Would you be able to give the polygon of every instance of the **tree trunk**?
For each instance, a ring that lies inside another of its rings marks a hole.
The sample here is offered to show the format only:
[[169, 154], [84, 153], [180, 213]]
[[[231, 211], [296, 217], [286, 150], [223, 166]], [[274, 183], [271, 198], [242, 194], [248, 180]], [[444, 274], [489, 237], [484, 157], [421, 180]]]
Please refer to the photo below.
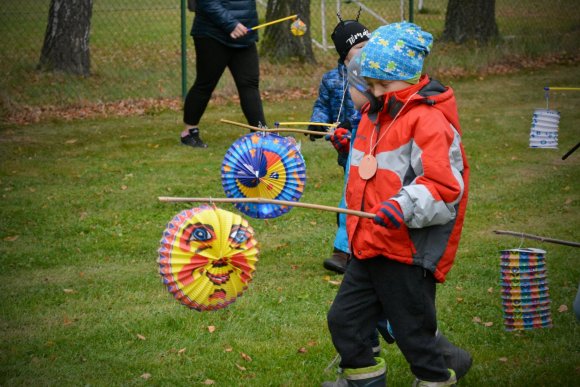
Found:
[[[316, 63], [312, 48], [310, 28], [308, 28], [305, 34], [301, 36], [294, 36], [290, 31], [291, 20], [267, 26], [262, 34], [262, 40], [260, 46], [260, 55], [267, 58], [272, 62], [286, 62], [290, 59], [296, 59], [300, 62], [305, 63]], [[268, 0], [266, 15], [266, 21], [271, 21], [295, 14], [298, 14], [300, 19], [309, 27], [310, 25], [310, 0]]]
[[39, 70], [58, 71], [85, 76], [90, 75], [90, 58], [89, 39], [93, 0], [51, 0], [45, 37], [38, 66]]
[[449, 0], [446, 14], [445, 27], [442, 38], [444, 40], [450, 41], [461, 44], [467, 41], [474, 40], [480, 43], [486, 43], [498, 37], [499, 33], [495, 18], [495, 0]]

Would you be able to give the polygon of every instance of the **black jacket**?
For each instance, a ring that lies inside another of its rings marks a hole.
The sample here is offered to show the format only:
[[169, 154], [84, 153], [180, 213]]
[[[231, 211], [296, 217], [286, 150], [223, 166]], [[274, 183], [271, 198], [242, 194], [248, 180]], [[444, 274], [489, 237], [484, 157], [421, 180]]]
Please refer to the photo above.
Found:
[[215, 39], [228, 46], [238, 48], [247, 47], [258, 41], [258, 35], [255, 30], [240, 39], [232, 39], [229, 34], [233, 31], [236, 25], [240, 23], [247, 27], [253, 27], [258, 25], [258, 17], [255, 0], [196, 0], [196, 10], [191, 35], [195, 37], [209, 37]]

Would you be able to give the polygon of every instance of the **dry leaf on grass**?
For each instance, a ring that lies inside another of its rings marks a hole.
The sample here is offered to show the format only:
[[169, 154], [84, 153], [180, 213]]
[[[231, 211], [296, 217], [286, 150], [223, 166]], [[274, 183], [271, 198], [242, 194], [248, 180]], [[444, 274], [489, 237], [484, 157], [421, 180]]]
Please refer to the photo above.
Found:
[[298, 349], [298, 353], [307, 353], [307, 349], [304, 347], [302, 347]]
[[9, 236], [4, 238], [4, 241], [8, 241], [11, 242], [16, 241], [19, 237], [19, 235], [15, 235], [13, 236]]
[[209, 333], [213, 333], [216, 329], [216, 327], [212, 325], [208, 326], [207, 327], [207, 328], [209, 332]]
[[252, 360], [252, 358], [248, 355], [242, 352], [240, 352], [241, 357], [245, 360], [249, 362], [253, 361]]
[[491, 322], [486, 322], [482, 324], [486, 327], [490, 327], [494, 325], [494, 323], [490, 321]]
[[136, 334], [137, 338], [144, 341], [145, 339], [146, 341], [146, 337], [140, 334]]
[[63, 292], [66, 294], [72, 294], [77, 292], [73, 289], [63, 289]]
[[568, 310], [568, 309], [567, 305], [563, 305], [565, 304], [559, 306], [561, 307], [558, 308], [558, 312], [563, 313], [563, 312], [567, 312]]
[[140, 376], [140, 377], [145, 380], [149, 380], [147, 379], [151, 378], [152, 375], [149, 373], [145, 373]]
[[236, 365], [235, 363], [236, 367], [242, 371], [246, 371], [246, 368], [236, 363]]
[[501, 362], [507, 362], [508, 360], [508, 358], [506, 357], [500, 357], [498, 360]]
[[176, 352], [180, 355], [184, 353], [186, 350], [186, 348], [182, 348]]
[[210, 379], [206, 379], [203, 383], [205, 385], [211, 385], [215, 384], [215, 381]]
[[481, 323], [481, 321], [482, 321], [480, 317], [476, 316], [474, 317], [473, 317], [472, 321], [475, 323]]
[[232, 352], [233, 350], [233, 348], [232, 347], [228, 345], [228, 347], [227, 345], [224, 349], [225, 352]]

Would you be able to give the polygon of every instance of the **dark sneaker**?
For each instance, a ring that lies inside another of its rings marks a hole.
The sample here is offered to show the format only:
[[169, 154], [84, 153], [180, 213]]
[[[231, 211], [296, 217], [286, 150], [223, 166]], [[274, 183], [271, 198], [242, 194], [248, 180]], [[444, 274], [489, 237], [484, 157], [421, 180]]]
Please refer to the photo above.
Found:
[[350, 254], [335, 248], [331, 257], [323, 261], [323, 266], [328, 270], [333, 271], [339, 274], [343, 274], [346, 270], [347, 264], [350, 258]]
[[207, 144], [204, 143], [201, 139], [199, 135], [199, 130], [200, 129], [197, 128], [193, 129], [189, 129], [189, 134], [183, 137], [181, 137], [181, 140], [182, 144], [190, 146], [196, 148], [207, 148]]

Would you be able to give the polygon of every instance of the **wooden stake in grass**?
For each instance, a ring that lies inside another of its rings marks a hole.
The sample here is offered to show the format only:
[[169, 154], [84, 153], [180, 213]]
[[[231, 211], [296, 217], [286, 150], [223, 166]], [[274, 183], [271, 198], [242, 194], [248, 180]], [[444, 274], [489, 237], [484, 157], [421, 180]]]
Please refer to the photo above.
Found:
[[263, 198], [259, 197], [255, 198], [219, 198], [197, 197], [158, 197], [159, 201], [164, 202], [199, 202], [220, 203], [224, 202], [229, 203], [265, 203], [293, 207], [298, 207], [341, 213], [367, 218], [374, 218], [376, 214], [361, 211], [345, 209], [341, 208], [316, 204], [305, 203], [290, 201], [271, 199]]

